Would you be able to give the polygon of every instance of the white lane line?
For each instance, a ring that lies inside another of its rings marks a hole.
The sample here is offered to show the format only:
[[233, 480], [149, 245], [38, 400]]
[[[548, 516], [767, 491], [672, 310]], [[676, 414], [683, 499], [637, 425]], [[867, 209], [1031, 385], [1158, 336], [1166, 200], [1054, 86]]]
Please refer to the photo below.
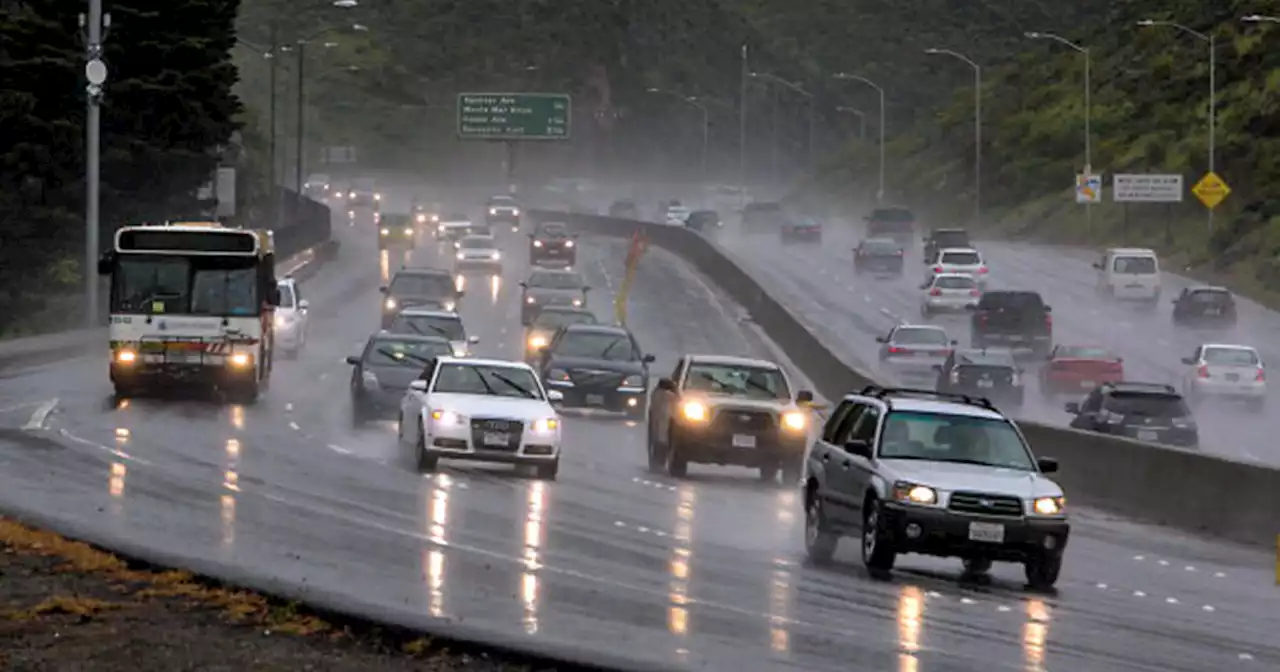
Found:
[[0, 413], [6, 413], [31, 407], [40, 404], [41, 402], [36, 401], [34, 402], [26, 402], [5, 407], [0, 407]]
[[56, 407], [59, 401], [56, 397], [52, 399], [44, 402], [39, 405], [22, 428], [23, 430], [28, 431], [38, 430], [43, 428], [49, 415]]
[[291, 403], [286, 403], [285, 407], [285, 411], [288, 412], [292, 412], [293, 410], [293, 404]]
[[327, 447], [337, 453], [347, 455], [352, 454], [352, 451], [349, 450], [337, 445], [329, 443]]
[[287, 424], [289, 424], [290, 428], [296, 431], [300, 431], [300, 427], [296, 422], [292, 421], [291, 421]]

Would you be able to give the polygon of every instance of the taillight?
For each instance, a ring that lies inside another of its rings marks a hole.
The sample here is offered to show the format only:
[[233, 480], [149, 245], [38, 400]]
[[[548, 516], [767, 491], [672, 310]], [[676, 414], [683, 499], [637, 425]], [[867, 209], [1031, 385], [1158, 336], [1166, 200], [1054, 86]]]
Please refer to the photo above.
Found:
[[930, 296], [940, 296], [942, 292], [941, 291], [941, 290], [937, 288], [934, 288], [929, 291]]
[[938, 265], [933, 268], [933, 272], [936, 273], [941, 273], [945, 270], [944, 269], [941, 265]]
[[1265, 373], [1263, 368], [1259, 367], [1256, 374], [1255, 379], [1256, 382], [1265, 382]]
[[888, 348], [888, 354], [902, 354], [908, 351], [904, 348], [896, 347], [897, 346], [892, 346]]
[[988, 268], [984, 265], [985, 266], [980, 266], [978, 270], [977, 271], [978, 274], [984, 274], [988, 273]]
[[970, 296], [973, 297], [979, 297], [980, 295], [980, 291], [976, 289], [972, 289], [970, 292]]
[[1118, 361], [1112, 361], [1107, 367], [1109, 371], [1116, 372], [1118, 373], [1123, 371], [1122, 362]]
[[1045, 323], [1046, 327], [1053, 327], [1053, 322], [1052, 315], [1046, 314], [1045, 317]]
[[1198, 378], [1206, 378], [1206, 379], [1210, 377], [1209, 371], [1207, 365], [1203, 365], [1198, 368], [1197, 372]]

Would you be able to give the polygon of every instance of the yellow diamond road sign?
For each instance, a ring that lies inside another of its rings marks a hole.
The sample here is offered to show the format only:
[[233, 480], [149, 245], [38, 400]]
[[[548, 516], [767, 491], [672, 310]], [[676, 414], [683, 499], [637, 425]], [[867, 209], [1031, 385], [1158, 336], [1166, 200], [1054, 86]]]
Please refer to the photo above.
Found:
[[1196, 183], [1192, 189], [1192, 193], [1209, 209], [1213, 209], [1221, 203], [1232, 191], [1227, 184], [1215, 173], [1211, 171], [1205, 174], [1200, 181]]

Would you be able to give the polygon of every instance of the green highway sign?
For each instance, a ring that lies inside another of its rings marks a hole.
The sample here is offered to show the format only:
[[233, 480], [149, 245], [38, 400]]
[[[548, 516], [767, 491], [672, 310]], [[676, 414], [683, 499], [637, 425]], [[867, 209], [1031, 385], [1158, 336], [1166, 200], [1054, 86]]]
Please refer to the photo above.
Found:
[[566, 140], [570, 137], [571, 101], [569, 94], [489, 93], [463, 93], [458, 95], [457, 114], [457, 130], [459, 138], [465, 140]]

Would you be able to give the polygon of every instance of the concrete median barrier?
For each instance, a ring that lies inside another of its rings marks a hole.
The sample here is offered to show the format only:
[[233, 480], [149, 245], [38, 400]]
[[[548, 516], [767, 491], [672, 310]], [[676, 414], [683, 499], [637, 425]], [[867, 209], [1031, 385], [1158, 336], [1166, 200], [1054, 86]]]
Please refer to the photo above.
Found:
[[[1056, 476], [1074, 502], [1127, 516], [1253, 545], [1272, 545], [1280, 528], [1280, 469], [1178, 449], [1028, 422], [1018, 422], [1038, 455], [1059, 458], [1062, 470]], [[876, 382], [869, 373], [850, 368], [802, 326], [785, 305], [774, 299], [744, 270], [701, 235], [680, 227], [593, 215], [530, 210], [531, 219], [563, 221], [581, 234], [630, 238], [640, 231], [651, 243], [687, 260], [750, 314], [751, 318], [813, 383], [816, 392], [830, 400]]]

